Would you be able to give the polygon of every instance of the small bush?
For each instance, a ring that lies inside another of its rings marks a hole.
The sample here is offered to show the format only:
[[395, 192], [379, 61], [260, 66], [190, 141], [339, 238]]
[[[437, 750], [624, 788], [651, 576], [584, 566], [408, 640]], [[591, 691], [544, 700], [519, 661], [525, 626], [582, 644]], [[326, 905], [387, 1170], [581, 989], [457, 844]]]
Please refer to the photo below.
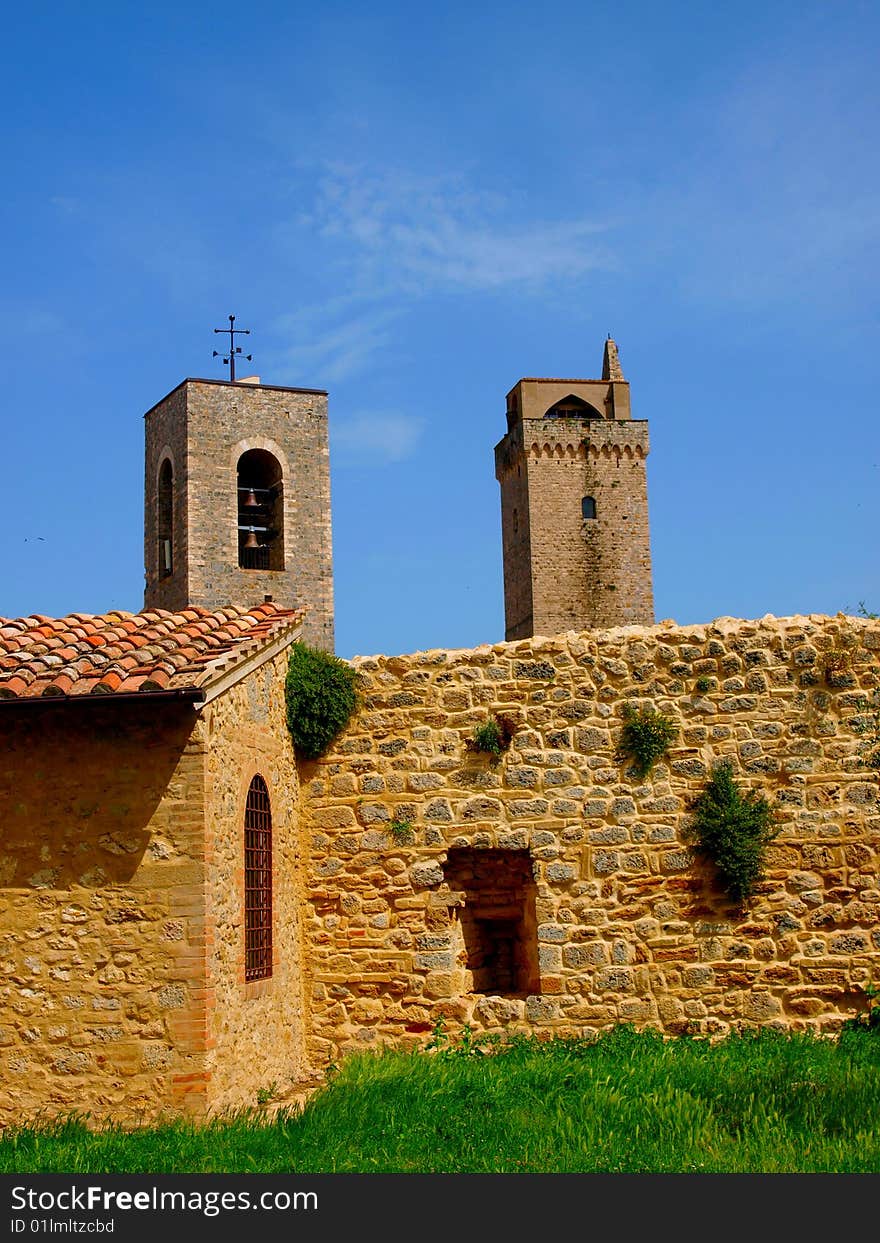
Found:
[[656, 762], [667, 753], [668, 749], [678, 736], [679, 730], [671, 718], [650, 707], [637, 710], [627, 704], [623, 712], [625, 720], [617, 752], [618, 762], [633, 760], [633, 774], [638, 780], [648, 775]]
[[414, 825], [411, 820], [401, 819], [393, 819], [390, 823], [389, 828], [392, 839], [397, 844], [411, 844], [414, 840]]
[[831, 648], [823, 653], [822, 664], [824, 676], [827, 685], [833, 688], [849, 686], [853, 684], [853, 679], [851, 673], [856, 647], [856, 639], [852, 636], [835, 637]]
[[508, 718], [501, 716], [493, 716], [483, 723], [475, 727], [473, 735], [467, 744], [468, 749], [477, 752], [487, 753], [497, 758], [509, 747], [516, 729], [516, 724]]
[[256, 1094], [256, 1098], [258, 1106], [266, 1105], [278, 1095], [279, 1089], [276, 1082], [272, 1081], [268, 1086], [259, 1088]]
[[348, 722], [357, 704], [355, 671], [339, 658], [301, 643], [292, 645], [285, 685], [287, 724], [295, 746], [304, 759], [314, 759], [322, 755]]
[[763, 878], [766, 847], [779, 831], [772, 827], [772, 810], [767, 800], [753, 791], [742, 794], [735, 783], [730, 762], [722, 760], [715, 768], [704, 790], [693, 803], [694, 822], [689, 832], [694, 841], [696, 850], [714, 863], [720, 883], [728, 896], [741, 905], [747, 901]]

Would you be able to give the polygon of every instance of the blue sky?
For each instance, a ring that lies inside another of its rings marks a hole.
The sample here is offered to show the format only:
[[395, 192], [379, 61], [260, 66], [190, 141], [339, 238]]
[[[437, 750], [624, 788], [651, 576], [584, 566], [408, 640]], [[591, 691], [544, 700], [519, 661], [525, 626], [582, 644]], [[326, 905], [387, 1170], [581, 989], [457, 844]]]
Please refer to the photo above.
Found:
[[0, 614], [95, 612], [143, 606], [143, 412], [186, 376], [223, 376], [212, 330], [234, 312], [265, 383], [329, 389], [338, 653], [344, 655], [475, 645], [504, 638], [499, 504], [492, 449], [504, 432], [504, 394], [522, 375], [598, 375], [605, 334], [615, 335], [637, 418], [649, 419], [652, 447], [648, 468], [656, 615], [688, 624], [731, 616], [880, 609], [880, 472], [878, 315], [880, 8], [872, 2], [667, 3], [443, 4], [422, 10], [396, 3], [54, 4], [7, 11], [1, 53], [4, 127], [3, 264], [0, 306], [4, 359], [5, 530]]

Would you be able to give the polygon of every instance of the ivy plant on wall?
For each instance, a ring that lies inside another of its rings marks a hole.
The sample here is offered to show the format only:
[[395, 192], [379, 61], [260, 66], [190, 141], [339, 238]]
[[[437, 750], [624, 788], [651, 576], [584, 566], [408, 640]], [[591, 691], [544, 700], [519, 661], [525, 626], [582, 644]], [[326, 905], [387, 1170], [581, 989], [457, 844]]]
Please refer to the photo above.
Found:
[[357, 705], [356, 674], [353, 668], [337, 657], [301, 643], [294, 643], [291, 650], [285, 684], [286, 711], [288, 728], [298, 753], [305, 759], [315, 759], [322, 755], [347, 724]]
[[767, 799], [753, 791], [741, 792], [734, 779], [731, 761], [721, 761], [715, 767], [705, 788], [692, 805], [694, 820], [688, 832], [694, 842], [695, 850], [715, 864], [721, 886], [731, 899], [743, 906], [751, 897], [764, 876], [766, 848], [780, 830], [773, 827], [773, 812]]

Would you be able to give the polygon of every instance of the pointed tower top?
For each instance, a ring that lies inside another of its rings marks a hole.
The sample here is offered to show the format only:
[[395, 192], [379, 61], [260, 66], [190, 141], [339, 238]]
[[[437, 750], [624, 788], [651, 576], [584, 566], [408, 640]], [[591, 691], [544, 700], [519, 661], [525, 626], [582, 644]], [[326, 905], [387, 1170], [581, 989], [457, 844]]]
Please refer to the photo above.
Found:
[[604, 349], [602, 373], [602, 379], [606, 381], [623, 381], [624, 379], [619, 360], [617, 345], [609, 334], [605, 343]]

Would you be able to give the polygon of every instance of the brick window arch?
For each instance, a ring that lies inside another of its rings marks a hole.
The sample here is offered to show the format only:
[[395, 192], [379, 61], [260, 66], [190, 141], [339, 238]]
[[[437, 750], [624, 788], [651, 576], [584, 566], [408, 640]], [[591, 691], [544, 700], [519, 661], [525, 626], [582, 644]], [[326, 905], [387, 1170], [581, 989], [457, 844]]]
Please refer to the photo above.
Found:
[[582, 516], [584, 520], [595, 519], [597, 515], [596, 503], [594, 498], [586, 495], [582, 500]]
[[252, 981], [271, 977], [273, 952], [272, 937], [272, 830], [270, 801], [266, 783], [259, 774], [251, 780], [246, 799], [244, 831], [245, 949], [245, 980]]

